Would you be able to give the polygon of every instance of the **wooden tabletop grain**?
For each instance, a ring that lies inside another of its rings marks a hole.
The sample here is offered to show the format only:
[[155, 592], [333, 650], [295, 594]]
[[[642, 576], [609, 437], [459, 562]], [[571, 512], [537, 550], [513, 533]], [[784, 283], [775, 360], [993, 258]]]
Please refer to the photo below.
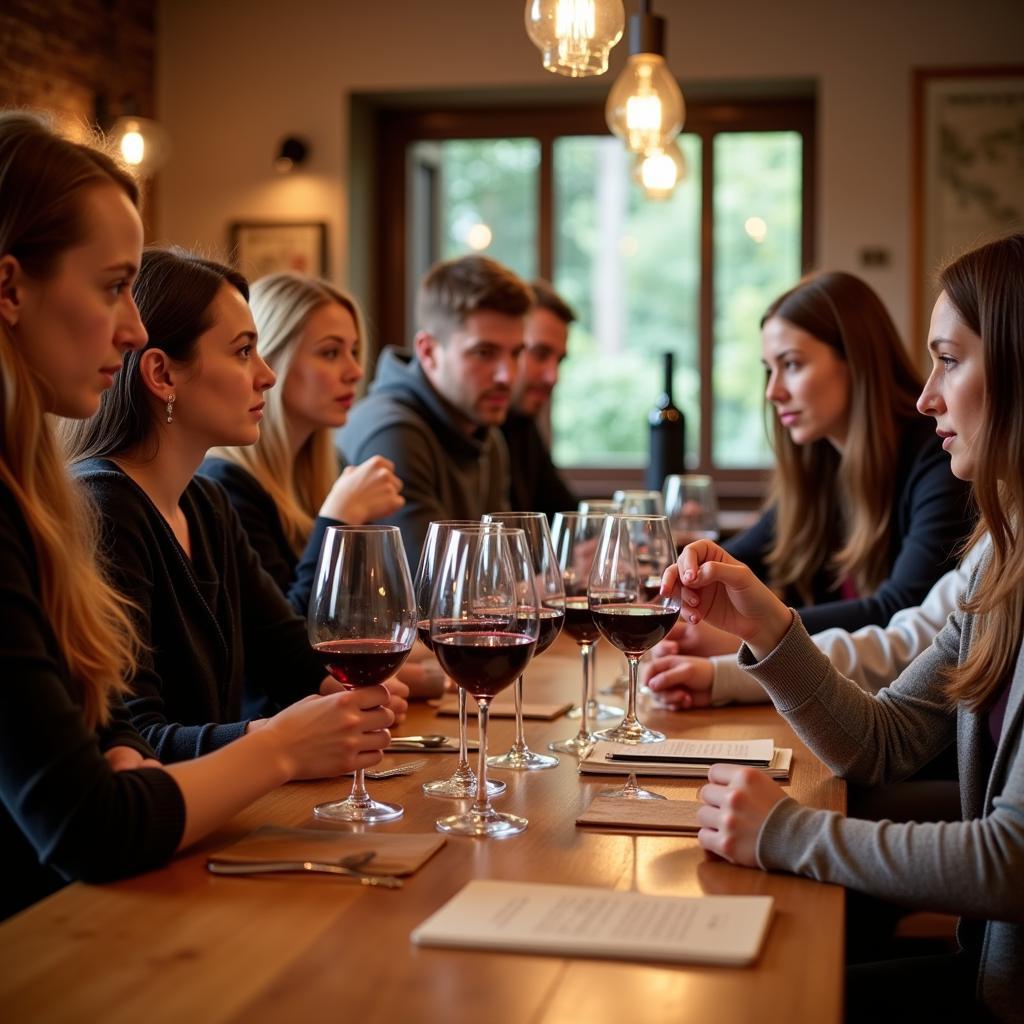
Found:
[[[313, 804], [345, 795], [349, 780], [289, 784], [261, 799], [207, 841], [162, 869], [111, 885], [72, 885], [0, 926], [0, 1003], [3, 1019], [13, 1022], [247, 1022], [324, 1021], [554, 1024], [659, 1022], [827, 1024], [841, 1020], [844, 891], [803, 879], [709, 861], [693, 838], [599, 834], [574, 827], [575, 816], [612, 779], [578, 775], [574, 759], [561, 754], [562, 763], [552, 771], [494, 773], [509, 785], [495, 805], [529, 818], [529, 829], [505, 841], [449, 837], [446, 846], [398, 891], [367, 888], [328, 877], [215, 878], [204, 869], [207, 854], [263, 824], [310, 826]], [[704, 893], [772, 894], [776, 910], [759, 963], [744, 969], [676, 966], [417, 948], [408, 941], [412, 929], [473, 878], [545, 881], [687, 896]], [[795, 750], [790, 794], [809, 806], [845, 810], [845, 788], [802, 744], [768, 704], [684, 713], [644, 710], [641, 717], [672, 736], [731, 738], [770, 736]], [[402, 820], [368, 828], [373, 832], [433, 832], [433, 821], [458, 805], [421, 796], [421, 783], [451, 773], [455, 756], [439, 754], [415, 775], [369, 783], [370, 793], [406, 806]], [[576, 697], [580, 672], [576, 650], [563, 637], [527, 671], [527, 698]], [[576, 723], [564, 719], [527, 723], [527, 740], [537, 751], [575, 731]], [[397, 732], [455, 732], [455, 721], [418, 706]], [[647, 785], [674, 798], [694, 797], [698, 783], [658, 779]], [[503, 752], [512, 740], [512, 722], [491, 719], [491, 753]], [[604, 681], [616, 673], [622, 657], [602, 643], [597, 674]], [[384, 767], [420, 755], [387, 755]]]

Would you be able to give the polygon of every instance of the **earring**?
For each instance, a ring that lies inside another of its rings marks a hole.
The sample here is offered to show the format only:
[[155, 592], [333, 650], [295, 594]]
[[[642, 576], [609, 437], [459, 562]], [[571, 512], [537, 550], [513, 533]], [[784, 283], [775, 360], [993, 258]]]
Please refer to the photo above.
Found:
[[173, 420], [173, 407], [176, 400], [176, 395], [171, 392], [166, 401], [166, 422], [170, 424]]

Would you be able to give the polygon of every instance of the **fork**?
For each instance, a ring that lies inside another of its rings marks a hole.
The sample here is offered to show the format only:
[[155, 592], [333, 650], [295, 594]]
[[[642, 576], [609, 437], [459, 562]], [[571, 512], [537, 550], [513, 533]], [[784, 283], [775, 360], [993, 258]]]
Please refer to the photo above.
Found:
[[364, 774], [366, 778], [373, 780], [383, 779], [411, 774], [425, 766], [428, 762], [423, 759], [406, 762], [391, 768], [379, 771], [366, 770]]

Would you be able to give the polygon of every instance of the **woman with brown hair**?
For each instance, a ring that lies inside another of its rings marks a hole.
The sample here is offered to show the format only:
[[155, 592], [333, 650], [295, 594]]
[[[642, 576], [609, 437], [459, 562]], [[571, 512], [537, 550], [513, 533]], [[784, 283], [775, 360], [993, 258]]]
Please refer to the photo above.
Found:
[[922, 383], [881, 300], [867, 284], [850, 274], [835, 272], [812, 275], [772, 303], [762, 319], [763, 361], [767, 371], [766, 398], [774, 410], [773, 437], [777, 462], [766, 513], [756, 525], [724, 546], [802, 613], [810, 631], [836, 626], [850, 630], [869, 624], [884, 624], [898, 609], [919, 604], [934, 582], [951, 567], [970, 526], [965, 487], [952, 476], [928, 422], [914, 407]]
[[739, 661], [760, 682], [806, 744], [841, 777], [875, 787], [906, 778], [952, 745], [957, 753], [962, 812], [956, 821], [864, 821], [799, 806], [762, 773], [737, 766], [712, 765], [698, 815], [701, 846], [734, 863], [807, 875], [909, 908], [961, 914], [956, 955], [909, 958], [849, 968], [846, 1020], [983, 1019], [1021, 1021], [1024, 984], [1024, 655], [1024, 536], [1024, 409], [1019, 392], [1024, 375], [1024, 235], [1016, 234], [963, 255], [944, 269], [928, 335], [933, 368], [917, 406], [933, 419], [953, 473], [970, 483], [981, 514], [974, 541], [989, 533], [991, 548], [957, 609], [932, 643], [890, 686], [872, 696], [840, 674], [810, 640], [800, 618], [742, 564], [713, 543], [690, 544], [666, 577], [666, 589], [682, 580], [685, 619], [708, 622], [743, 640]]
[[293, 778], [334, 773], [375, 764], [387, 742], [391, 711], [371, 709], [387, 691], [365, 700], [347, 693], [312, 699], [275, 717], [256, 733], [208, 757], [163, 769], [129, 721], [121, 698], [129, 692], [140, 649], [133, 621], [135, 610], [111, 585], [96, 557], [96, 528], [88, 501], [68, 476], [47, 416], [90, 417], [118, 374], [124, 357], [147, 342], [130, 290], [140, 262], [142, 230], [134, 181], [100, 151], [60, 138], [32, 115], [0, 112], [0, 680], [0, 841], [7, 865], [0, 891], [0, 917], [7, 916], [75, 878], [99, 881], [147, 870], [215, 828], [260, 795]]

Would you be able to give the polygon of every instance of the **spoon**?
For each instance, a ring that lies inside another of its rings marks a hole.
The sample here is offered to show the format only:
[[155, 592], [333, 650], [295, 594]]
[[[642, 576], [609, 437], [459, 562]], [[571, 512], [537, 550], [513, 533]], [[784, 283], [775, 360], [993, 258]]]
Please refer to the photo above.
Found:
[[457, 738], [438, 734], [430, 734], [426, 735], [393, 736], [390, 741], [390, 745], [407, 745], [425, 748], [431, 748], [457, 744]]

